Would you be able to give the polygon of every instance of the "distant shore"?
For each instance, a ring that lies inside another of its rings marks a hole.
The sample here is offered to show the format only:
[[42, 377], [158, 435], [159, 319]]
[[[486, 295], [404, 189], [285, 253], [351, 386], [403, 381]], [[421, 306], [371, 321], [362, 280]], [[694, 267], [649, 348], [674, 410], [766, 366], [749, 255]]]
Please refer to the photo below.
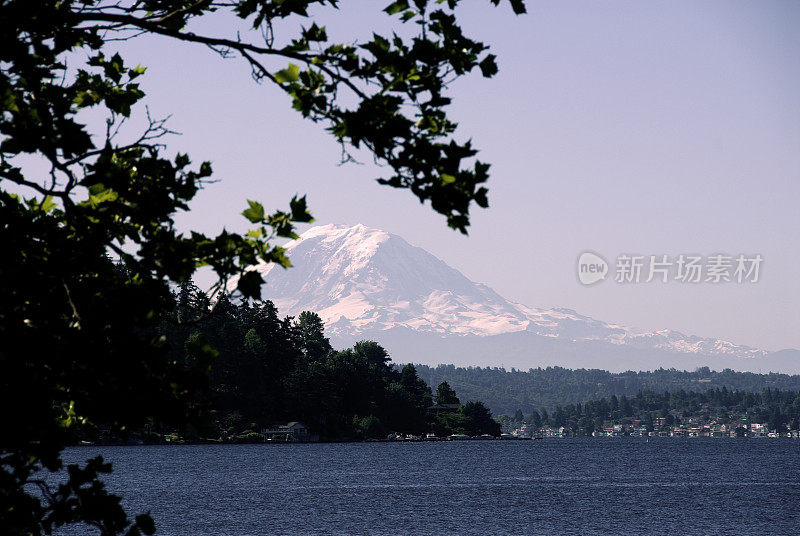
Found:
[[212, 440], [145, 442], [141, 441], [115, 442], [81, 442], [69, 447], [98, 447], [145, 446], [228, 445], [291, 444], [295, 445], [306, 444], [348, 444], [371, 443], [402, 443], [492, 441], [529, 441], [578, 439], [596, 441], [601, 441], [609, 439], [634, 440], [642, 441], [683, 439], [716, 440], [746, 439], [757, 440], [783, 439], [800, 440], [797, 435], [783, 434], [778, 436], [771, 435], [765, 436], [718, 437], [706, 436], [683, 436], [679, 435], [646, 437], [630, 435], [606, 436], [551, 436], [521, 437], [469, 437], [453, 439], [448, 437], [442, 438], [388, 439], [346, 439], [311, 441], [284, 441], [274, 440], [252, 441], [220, 441]]

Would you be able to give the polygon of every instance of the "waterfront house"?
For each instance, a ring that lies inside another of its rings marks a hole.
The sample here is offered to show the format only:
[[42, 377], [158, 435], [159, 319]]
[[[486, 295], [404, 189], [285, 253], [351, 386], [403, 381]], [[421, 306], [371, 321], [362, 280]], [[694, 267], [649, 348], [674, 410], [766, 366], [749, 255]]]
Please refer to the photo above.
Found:
[[266, 440], [276, 440], [298, 442], [316, 442], [318, 437], [310, 433], [308, 427], [302, 423], [296, 422], [280, 423], [276, 424], [261, 430]]

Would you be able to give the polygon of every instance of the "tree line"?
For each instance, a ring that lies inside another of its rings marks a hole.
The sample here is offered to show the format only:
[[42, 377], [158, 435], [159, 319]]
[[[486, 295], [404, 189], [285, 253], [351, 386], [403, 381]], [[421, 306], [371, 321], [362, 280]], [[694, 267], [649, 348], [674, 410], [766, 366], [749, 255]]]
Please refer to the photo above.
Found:
[[692, 371], [684, 371], [673, 369], [660, 369], [653, 371], [631, 371], [616, 373], [595, 369], [570, 369], [559, 367], [536, 368], [526, 371], [493, 367], [456, 367], [452, 365], [439, 365], [435, 367], [416, 365], [418, 373], [428, 384], [435, 385], [445, 380], [467, 398], [481, 400], [496, 414], [514, 415], [519, 408], [526, 415], [543, 407], [552, 412], [559, 404], [563, 406], [622, 395], [633, 397], [640, 391], [668, 392], [690, 391], [703, 392], [716, 389], [738, 390], [744, 392], [760, 392], [765, 388], [796, 391], [800, 390], [800, 376], [775, 373], [761, 374], [729, 370], [713, 371], [706, 366]]
[[640, 391], [633, 397], [611, 395], [608, 399], [604, 398], [583, 403], [560, 405], [550, 412], [544, 407], [525, 415], [518, 409], [513, 416], [501, 416], [501, 420], [512, 422], [525, 422], [538, 429], [544, 426], [564, 427], [573, 435], [589, 435], [611, 424], [630, 424], [637, 420], [651, 431], [686, 423], [690, 421], [707, 423], [713, 420], [719, 424], [762, 423], [779, 433], [800, 429], [800, 391], [786, 391], [768, 388], [756, 393], [722, 388], [710, 389], [702, 392], [681, 390], [673, 392]]
[[[350, 348], [334, 350], [324, 332], [324, 324], [316, 313], [304, 312], [296, 318], [282, 317], [272, 302], [234, 302], [222, 296], [213, 305], [207, 295], [192, 285], [186, 283], [176, 292], [174, 313], [163, 322], [160, 331], [169, 345], [170, 357], [190, 370], [197, 346], [212, 347], [216, 355], [211, 361], [209, 375], [213, 419], [205, 429], [188, 431], [193, 438], [210, 437], [231, 440], [257, 439], [260, 428], [276, 422], [301, 421], [324, 440], [386, 437], [391, 431], [418, 435], [433, 432], [440, 436], [455, 433], [499, 435], [499, 426], [483, 403], [474, 401], [461, 405], [454, 390], [445, 382], [440, 382], [435, 398], [430, 385], [420, 378], [414, 365], [394, 366], [386, 350], [375, 341], [360, 341]], [[163, 433], [169, 430], [153, 426], [150, 431]]]

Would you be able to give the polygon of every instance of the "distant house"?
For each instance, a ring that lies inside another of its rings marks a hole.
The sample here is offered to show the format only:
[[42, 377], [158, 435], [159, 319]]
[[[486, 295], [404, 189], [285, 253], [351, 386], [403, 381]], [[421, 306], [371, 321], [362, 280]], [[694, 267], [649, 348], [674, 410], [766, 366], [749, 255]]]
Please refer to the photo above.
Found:
[[314, 442], [318, 440], [317, 436], [310, 433], [308, 428], [304, 423], [296, 422], [280, 423], [276, 424], [261, 430], [266, 440], [276, 440], [299, 442]]
[[513, 430], [513, 431], [510, 435], [514, 437], [525, 438], [530, 438], [533, 434], [533, 430], [524, 422], [521, 427], [517, 429]]
[[557, 427], [559, 428], [548, 426], [540, 428], [540, 432], [543, 437], [551, 438], [554, 437], [565, 437], [566, 433], [565, 432], [566, 429], [563, 427]]

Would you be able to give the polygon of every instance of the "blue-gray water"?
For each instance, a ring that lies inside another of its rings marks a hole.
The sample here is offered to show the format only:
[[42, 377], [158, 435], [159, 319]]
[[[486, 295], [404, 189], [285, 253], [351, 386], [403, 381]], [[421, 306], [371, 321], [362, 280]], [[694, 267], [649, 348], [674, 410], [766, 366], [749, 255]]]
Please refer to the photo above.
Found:
[[482, 441], [427, 443], [372, 443], [350, 444], [93, 447], [69, 449], [65, 455], [71, 462], [101, 454], [114, 463], [115, 473], [108, 478], [109, 487], [123, 494], [132, 514], [151, 509], [160, 535], [373, 534], [542, 534], [550, 535], [665, 534], [800, 534], [800, 441], [778, 439], [663, 439], [651, 441], [624, 439], [559, 439], [539, 441]]

